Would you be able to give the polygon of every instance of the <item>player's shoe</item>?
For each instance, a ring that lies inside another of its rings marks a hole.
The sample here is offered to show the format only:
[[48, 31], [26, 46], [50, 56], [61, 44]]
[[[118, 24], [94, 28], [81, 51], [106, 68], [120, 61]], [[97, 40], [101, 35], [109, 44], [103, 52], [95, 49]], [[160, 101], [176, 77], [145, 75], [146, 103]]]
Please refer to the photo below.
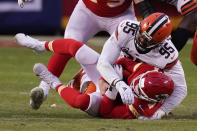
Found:
[[56, 89], [57, 86], [61, 84], [61, 83], [57, 77], [55, 76], [50, 72], [48, 70], [45, 65], [41, 64], [42, 63], [37, 63], [36, 65], [35, 63], [33, 70], [36, 75], [42, 80], [46, 82], [51, 88]]
[[39, 87], [36, 87], [32, 89], [30, 93], [30, 106], [31, 108], [36, 110], [39, 109], [44, 100], [47, 98], [47, 95], [44, 95], [44, 93], [43, 89]]
[[42, 81], [41, 82], [39, 86], [32, 89], [30, 93], [30, 107], [36, 110], [39, 109], [43, 102], [46, 100], [49, 93], [50, 88], [49, 86], [46, 82]]
[[29, 36], [22, 33], [19, 33], [15, 35], [15, 37], [17, 41], [17, 42], [19, 45], [27, 47], [37, 52], [37, 53], [41, 53], [45, 51], [46, 50], [45, 47], [45, 41], [40, 41]]

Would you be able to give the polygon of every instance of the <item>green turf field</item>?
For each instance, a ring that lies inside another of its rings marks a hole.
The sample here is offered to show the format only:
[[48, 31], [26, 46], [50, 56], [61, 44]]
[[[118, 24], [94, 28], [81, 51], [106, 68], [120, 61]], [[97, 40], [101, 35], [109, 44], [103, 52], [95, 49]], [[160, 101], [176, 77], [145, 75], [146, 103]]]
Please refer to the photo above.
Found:
[[[188, 88], [188, 94], [185, 100], [174, 110], [170, 116], [161, 120], [152, 121], [134, 120], [117, 120], [96, 118], [89, 116], [85, 113], [79, 110], [72, 108], [65, 104], [55, 91], [51, 90], [49, 96], [47, 100], [40, 109], [36, 111], [32, 110], [29, 106], [29, 93], [31, 89], [39, 84], [39, 79], [34, 75], [32, 70], [34, 63], [41, 62], [47, 65], [47, 62], [50, 57], [51, 53], [46, 53], [39, 55], [34, 53], [28, 49], [24, 48], [0, 48], [0, 131], [70, 131], [197, 131], [197, 80], [196, 82], [197, 75], [197, 69], [190, 61], [189, 56], [189, 52], [191, 48], [191, 44], [188, 44], [181, 53], [180, 56], [185, 72]], [[80, 67], [76, 62], [77, 61], [72, 60], [67, 67], [61, 78], [62, 81], [65, 82], [72, 78], [73, 74], [77, 72]], [[54, 104], [58, 105], [54, 108], [49, 106]]]

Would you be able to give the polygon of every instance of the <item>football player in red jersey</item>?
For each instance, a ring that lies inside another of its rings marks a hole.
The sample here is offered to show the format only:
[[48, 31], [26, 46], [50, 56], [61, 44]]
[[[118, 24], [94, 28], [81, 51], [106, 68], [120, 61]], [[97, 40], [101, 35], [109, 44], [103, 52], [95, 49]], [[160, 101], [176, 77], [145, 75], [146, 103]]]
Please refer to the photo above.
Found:
[[[129, 105], [123, 104], [117, 96], [117, 92], [116, 88], [109, 88], [103, 96], [100, 95], [96, 92], [84, 93], [84, 94], [80, 92], [75, 90], [76, 87], [72, 88], [68, 85], [63, 85], [56, 76], [52, 75], [44, 65], [40, 64], [35, 64], [34, 69], [34, 73], [44, 81], [50, 85], [50, 87], [56, 90], [65, 102], [74, 108], [80, 109], [93, 116], [101, 116], [105, 118], [110, 118], [133, 119], [156, 119], [153, 115], [156, 111], [159, 112], [159, 108], [163, 103], [167, 97], [171, 95], [174, 89], [174, 84], [171, 78], [170, 78], [156, 68], [147, 64], [135, 62], [128, 58], [120, 58], [116, 63], [118, 67], [122, 69], [120, 73], [125, 81], [129, 84], [135, 94], [134, 103]], [[82, 77], [88, 74], [79, 73], [78, 77], [82, 79], [75, 79], [75, 82], [82, 84], [84, 84]], [[92, 85], [87, 86], [87, 90], [96, 87], [91, 81]], [[104, 81], [104, 79], [100, 79], [100, 81]], [[74, 86], [79, 86], [78, 84]]]
[[[133, 7], [132, 0], [79, 0], [70, 18], [65, 30], [64, 38], [69, 38], [85, 43], [92, 37], [97, 33], [101, 31], [105, 31], [109, 33], [111, 35], [115, 29], [122, 20], [128, 19], [133, 20], [137, 20], [135, 16], [134, 10]], [[50, 59], [48, 63], [47, 68], [54, 74], [59, 77], [63, 71], [65, 66], [67, 62], [72, 57], [59, 54], [54, 54]], [[47, 94], [48, 94], [50, 88], [48, 86], [45, 82], [41, 81], [40, 85], [38, 87], [43, 89], [46, 95]], [[28, 2], [30, 0], [18, 0], [19, 4], [19, 6], [23, 7], [24, 6], [24, 2]], [[36, 93], [36, 89], [41, 90], [36, 87], [34, 91], [31, 93]]]
[[[34, 50], [38, 52], [43, 52], [49, 50], [63, 56], [67, 53], [70, 57], [74, 57], [80, 63], [91, 80], [97, 85], [100, 75], [96, 68], [97, 60], [98, 62], [97, 67], [101, 73], [104, 79], [111, 85], [117, 89], [120, 94], [123, 103], [128, 104], [132, 104], [134, 101], [134, 95], [131, 89], [122, 79], [118, 74], [116, 69], [114, 69], [113, 64], [117, 59], [122, 51], [124, 55], [134, 60], [138, 61], [142, 61], [159, 68], [164, 69], [165, 74], [174, 79], [175, 89], [173, 93], [164, 103], [159, 111], [160, 112], [155, 112], [154, 116], [161, 116], [157, 114], [167, 114], [175, 108], [183, 100], [187, 93], [187, 86], [185, 81], [184, 72], [180, 63], [178, 60], [178, 52], [170, 40], [166, 39], [171, 31], [171, 23], [168, 16], [162, 13], [156, 13], [151, 15], [144, 20], [140, 23], [136, 21], [128, 20], [121, 22], [117, 29], [105, 44], [102, 52], [100, 58], [98, 54], [91, 50], [81, 43], [77, 41], [70, 39], [65, 39], [52, 41], [48, 42], [40, 41], [36, 39], [30, 37], [23, 34], [17, 34], [16, 37], [17, 40], [20, 45], [25, 46]], [[39, 108], [43, 101], [43, 97], [46, 93], [40, 88], [38, 88], [41, 95], [43, 96], [39, 98], [40, 103], [36, 102], [36, 97], [31, 97], [31, 104], [32, 108], [37, 109]], [[38, 103], [39, 106], [35, 106], [32, 103]], [[157, 117], [155, 119], [159, 119], [162, 117]], [[33, 93], [36, 90], [32, 90]]]
[[[132, 88], [135, 95], [134, 103], [130, 105], [123, 104], [117, 103], [115, 91], [112, 91], [116, 88], [110, 88], [105, 94], [102, 100], [100, 108], [100, 115], [107, 118], [115, 118], [136, 119], [134, 118], [141, 119], [154, 119], [157, 117], [153, 116], [156, 111], [160, 112], [158, 117], [160, 117], [164, 114], [160, 114], [161, 113], [159, 108], [163, 103], [167, 97], [169, 97], [172, 93], [174, 89], [174, 84], [171, 78], [170, 78], [163, 73], [158, 71], [154, 69], [156, 68], [147, 64], [135, 62], [128, 58], [122, 58], [115, 62], [123, 67], [123, 79], [127, 82], [127, 84]], [[128, 71], [130, 73], [124, 73], [124, 72]]]
[[[183, 18], [179, 24], [177, 29], [172, 33], [172, 41], [178, 51], [182, 51], [181, 50], [187, 42], [188, 39], [194, 34], [195, 30], [197, 35], [197, 31], [196, 29], [197, 25], [197, 0], [160, 0], [160, 1], [173, 5], [177, 8], [177, 10], [183, 17]], [[153, 7], [150, 1], [151, 0], [134, 0], [135, 3], [142, 17], [144, 18], [149, 15], [155, 12], [155, 8], [154, 10]], [[197, 65], [197, 53], [196, 55], [197, 49], [197, 38], [195, 34], [194, 36], [193, 45], [190, 55], [190, 57], [192, 62]]]

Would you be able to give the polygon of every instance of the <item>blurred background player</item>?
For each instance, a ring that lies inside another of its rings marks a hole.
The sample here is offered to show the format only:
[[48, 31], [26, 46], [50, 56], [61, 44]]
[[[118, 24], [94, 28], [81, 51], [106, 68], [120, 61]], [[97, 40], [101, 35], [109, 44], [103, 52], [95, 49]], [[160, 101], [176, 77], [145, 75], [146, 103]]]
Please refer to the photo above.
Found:
[[34, 69], [34, 73], [40, 78], [50, 85], [51, 88], [55, 89], [64, 100], [68, 104], [72, 107], [80, 109], [86, 112], [90, 115], [95, 116], [101, 116], [107, 118], [135, 119], [151, 119], [155, 117], [151, 117], [163, 103], [167, 97], [172, 94], [174, 88], [174, 84], [171, 78], [162, 73], [158, 71], [158, 69], [152, 66], [142, 63], [135, 62], [127, 58], [122, 58], [115, 63], [122, 66], [124, 70], [122, 71], [120, 75], [123, 75], [123, 79], [127, 82], [133, 90], [135, 94], [135, 99], [134, 104], [130, 105], [126, 105], [122, 103], [118, 100], [116, 88], [112, 87], [108, 89], [104, 96], [99, 98], [95, 97], [94, 93], [86, 94], [81, 93], [68, 86], [63, 85], [58, 78], [51, 74], [45, 66], [41, 64], [35, 64]]
[[[101, 31], [105, 31], [109, 33], [111, 35], [115, 29], [121, 21], [126, 19], [137, 20], [134, 12], [133, 5], [131, 0], [123, 0], [119, 1], [109, 0], [79, 0], [70, 18], [65, 30], [64, 38], [71, 38], [80, 42], [85, 43], [92, 37], [97, 33]], [[54, 54], [49, 61], [47, 67], [55, 76], [60, 77], [61, 73], [62, 73], [67, 62], [71, 57], [72, 56], [67, 55], [67, 56], [59, 54]], [[39, 88], [43, 88], [43, 89], [46, 93], [44, 94], [48, 94], [50, 88], [46, 86], [48, 86], [45, 82], [41, 81]], [[21, 1], [22, 0], [18, 0], [19, 2], [19, 6], [23, 7], [24, 5], [25, 0]], [[32, 93], [36, 93], [37, 96], [36, 90], [41, 90], [37, 88], [35, 88]]]
[[[187, 93], [187, 87], [186, 83], [183, 69], [181, 65], [180, 61], [178, 61], [178, 52], [169, 38], [168, 38], [171, 32], [172, 28], [171, 22], [168, 16], [163, 13], [153, 13], [144, 19], [141, 23], [137, 21], [127, 20], [121, 22], [116, 30], [106, 42], [104, 46], [98, 61], [97, 68], [104, 79], [112, 86], [118, 86], [123, 88], [116, 88], [122, 90], [123, 89], [124, 94], [129, 94], [130, 90], [126, 90], [130, 88], [124, 81], [122, 81], [118, 74], [114, 71], [113, 67], [113, 63], [117, 60], [121, 52], [127, 57], [136, 61], [142, 61], [149, 64], [164, 70], [164, 72], [167, 76], [171, 77], [174, 82], [175, 89], [172, 95], [168, 98], [160, 108], [160, 112], [156, 112], [155, 116], [161, 116], [154, 119], [160, 119], [162, 114], [167, 114], [180, 104], [185, 97]], [[124, 97], [127, 105], [133, 99], [126, 96], [122, 95], [121, 98]]]
[[[175, 6], [177, 10], [183, 17], [177, 28], [172, 34], [172, 41], [178, 51], [182, 51], [181, 50], [187, 42], [189, 38], [193, 35], [196, 29], [197, 25], [197, 0], [161, 0], [159, 1], [167, 3], [174, 6]], [[155, 12], [155, 10], [150, 0], [134, 0], [135, 3], [137, 8], [138, 8], [140, 15], [144, 18], [151, 14]], [[194, 36], [193, 45], [190, 55], [190, 57], [191, 59], [194, 64], [197, 64], [197, 53], [196, 55], [197, 49], [197, 36], [196, 38], [197, 30]]]

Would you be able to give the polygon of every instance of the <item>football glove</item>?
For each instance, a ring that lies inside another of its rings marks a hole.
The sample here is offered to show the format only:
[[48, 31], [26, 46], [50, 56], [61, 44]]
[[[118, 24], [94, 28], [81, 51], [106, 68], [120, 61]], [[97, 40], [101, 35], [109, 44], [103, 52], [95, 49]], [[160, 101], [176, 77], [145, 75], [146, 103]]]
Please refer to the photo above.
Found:
[[121, 79], [123, 79], [123, 75], [122, 70], [123, 70], [121, 65], [115, 64], [113, 64], [113, 67], [115, 71], [118, 75], [120, 78]]
[[166, 114], [162, 109], [158, 109], [153, 115], [152, 117], [148, 117], [142, 116], [138, 117], [139, 120], [158, 120], [162, 118], [162, 117], [166, 115]]
[[121, 97], [123, 103], [126, 104], [133, 104], [134, 102], [134, 95], [132, 91], [131, 87], [128, 86], [124, 81], [120, 80], [116, 82], [115, 86], [119, 93]]
[[156, 120], [160, 119], [167, 114], [161, 109], [158, 109], [151, 118], [150, 116], [151, 121], [152, 120]]
[[24, 6], [24, 2], [29, 2], [33, 0], [18, 0], [18, 4], [20, 8], [23, 8]]

